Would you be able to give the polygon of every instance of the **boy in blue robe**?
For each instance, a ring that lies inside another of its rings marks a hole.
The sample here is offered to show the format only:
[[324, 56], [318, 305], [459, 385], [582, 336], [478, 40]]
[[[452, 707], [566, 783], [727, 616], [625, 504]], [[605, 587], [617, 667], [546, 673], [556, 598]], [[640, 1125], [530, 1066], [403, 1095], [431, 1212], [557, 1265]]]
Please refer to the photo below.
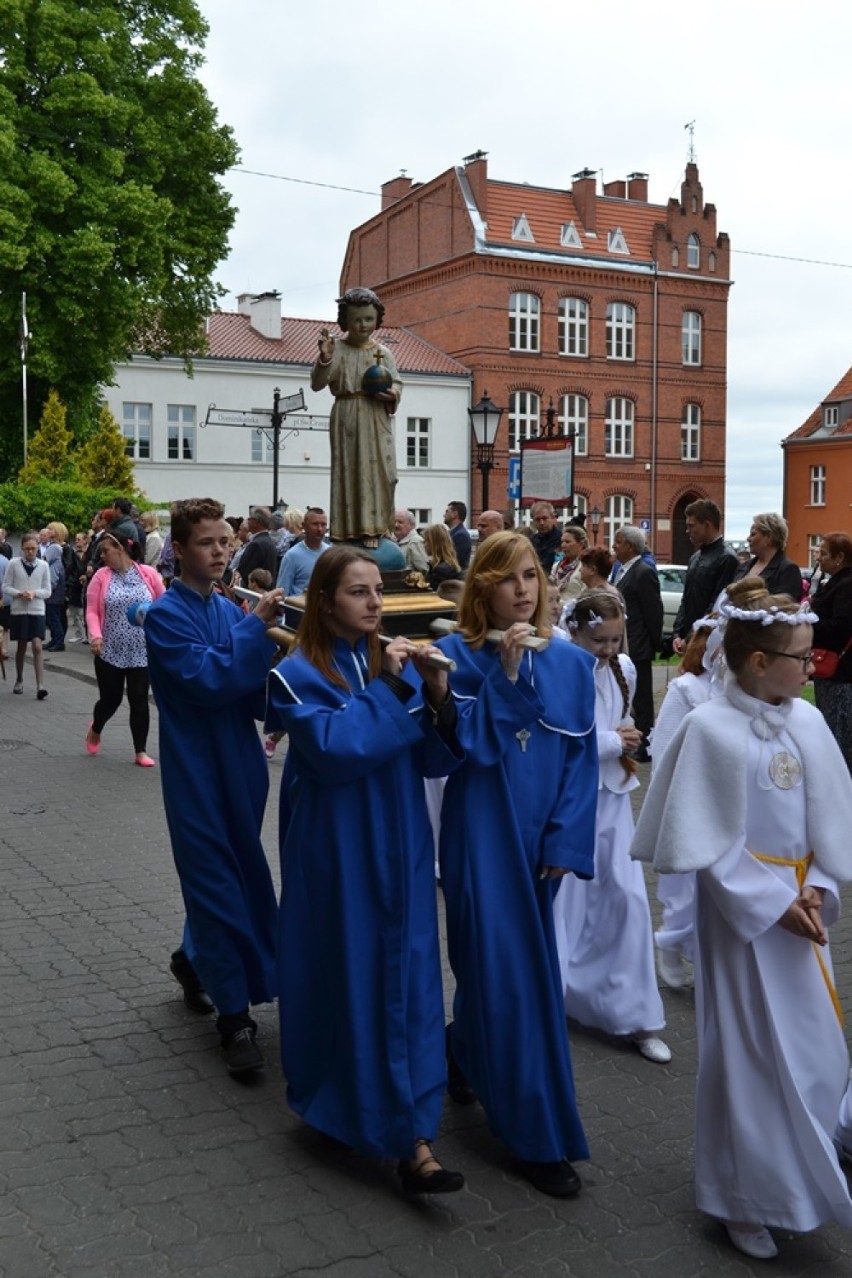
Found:
[[219, 1010], [217, 1026], [232, 1075], [260, 1068], [265, 1063], [255, 1040], [257, 1024], [249, 1014], [249, 1004], [272, 1001], [276, 995], [275, 950], [277, 905], [270, 870], [259, 838], [268, 788], [268, 771], [254, 719], [263, 717], [265, 680], [275, 647], [265, 631], [278, 615], [280, 590], [263, 595], [254, 611], [247, 615], [213, 588], [227, 567], [229, 530], [221, 503], [206, 498], [175, 502], [171, 510], [171, 537], [182, 575], [146, 614], [145, 627], [151, 683], [160, 717], [160, 770], [166, 814], [186, 911], [183, 945], [172, 957], [171, 971], [184, 988], [187, 1005], [199, 1011]]

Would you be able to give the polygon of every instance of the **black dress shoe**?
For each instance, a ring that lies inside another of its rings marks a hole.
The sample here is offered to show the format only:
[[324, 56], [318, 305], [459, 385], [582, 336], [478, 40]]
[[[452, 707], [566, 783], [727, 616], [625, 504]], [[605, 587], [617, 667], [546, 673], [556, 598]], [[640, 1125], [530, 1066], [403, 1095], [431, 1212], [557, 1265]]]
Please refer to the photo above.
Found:
[[228, 1071], [233, 1075], [237, 1075], [265, 1068], [265, 1060], [255, 1040], [256, 1031], [248, 1025], [237, 1031], [222, 1043], [226, 1058]]
[[517, 1160], [517, 1168], [520, 1174], [542, 1193], [557, 1197], [574, 1197], [581, 1191], [582, 1183], [578, 1174], [569, 1162], [564, 1159], [558, 1162], [539, 1162], [524, 1160]]
[[447, 1025], [445, 1033], [447, 1069], [447, 1093], [454, 1102], [461, 1105], [469, 1105], [476, 1102], [476, 1096], [467, 1079], [455, 1060], [452, 1049], [452, 1025]]
[[[463, 1175], [440, 1166], [432, 1153], [428, 1141], [420, 1140], [416, 1142], [417, 1147], [425, 1147], [428, 1151], [427, 1155], [421, 1159], [419, 1166], [413, 1168], [410, 1160], [400, 1160], [397, 1168], [404, 1192], [410, 1194], [432, 1194], [458, 1192], [465, 1184]], [[432, 1163], [434, 1169], [428, 1172], [424, 1169]]]
[[204, 989], [196, 972], [181, 950], [172, 955], [170, 966], [170, 971], [183, 989], [183, 997], [186, 1007], [190, 1010], [200, 1014], [209, 1014], [216, 1010], [214, 1004]]

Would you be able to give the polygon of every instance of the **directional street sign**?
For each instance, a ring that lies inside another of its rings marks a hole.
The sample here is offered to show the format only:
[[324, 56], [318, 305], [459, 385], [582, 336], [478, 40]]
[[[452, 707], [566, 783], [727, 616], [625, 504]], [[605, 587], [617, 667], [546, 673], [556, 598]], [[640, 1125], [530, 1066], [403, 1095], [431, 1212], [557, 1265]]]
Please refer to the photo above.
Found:
[[227, 426], [249, 426], [270, 428], [272, 421], [272, 410], [254, 410], [250, 412], [239, 410], [223, 410], [209, 407], [205, 424]]

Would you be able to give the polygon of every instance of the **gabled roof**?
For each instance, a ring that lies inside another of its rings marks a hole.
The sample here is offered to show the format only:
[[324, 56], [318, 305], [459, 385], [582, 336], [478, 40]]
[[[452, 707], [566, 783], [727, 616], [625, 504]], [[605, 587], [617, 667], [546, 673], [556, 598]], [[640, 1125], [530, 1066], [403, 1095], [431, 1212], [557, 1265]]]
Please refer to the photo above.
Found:
[[840, 423], [837, 427], [825, 428], [823, 424], [825, 406], [852, 399], [852, 368], [850, 368], [826, 397], [814, 410], [802, 425], [789, 435], [785, 437], [785, 441], [807, 439], [817, 436], [827, 439], [852, 435], [852, 417]]
[[[232, 312], [215, 312], [209, 317], [207, 333], [208, 350], [199, 358], [312, 366], [317, 358], [317, 343], [321, 329], [326, 328], [332, 336], [340, 336], [340, 331], [335, 323], [328, 321], [293, 318], [281, 318], [281, 338], [267, 338], [253, 328], [248, 315]], [[375, 339], [389, 348], [401, 373], [469, 376], [469, 369], [404, 328], [387, 327], [376, 330]]]
[[610, 260], [623, 260], [624, 253], [611, 253], [608, 249], [609, 233], [621, 229], [631, 257], [644, 262], [652, 258], [653, 227], [666, 221], [667, 207], [611, 196], [596, 196], [596, 235], [586, 232], [570, 191], [489, 180], [487, 190], [487, 240], [489, 244], [503, 244], [517, 247], [518, 241], [512, 237], [513, 224], [520, 214], [525, 214], [537, 249], [563, 253], [567, 256], [576, 256], [578, 249], [564, 246], [562, 242], [563, 225], [573, 222], [582, 242], [583, 251]]

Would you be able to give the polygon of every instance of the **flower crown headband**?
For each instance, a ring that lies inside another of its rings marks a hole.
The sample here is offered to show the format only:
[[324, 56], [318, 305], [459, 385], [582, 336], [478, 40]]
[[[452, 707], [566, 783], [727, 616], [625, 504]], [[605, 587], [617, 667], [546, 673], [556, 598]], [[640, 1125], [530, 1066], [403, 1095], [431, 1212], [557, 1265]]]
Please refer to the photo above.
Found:
[[[572, 631], [576, 632], [579, 628], [579, 623], [574, 616], [577, 605], [577, 598], [572, 598], [565, 603], [560, 620], [565, 625]], [[590, 611], [586, 624], [592, 630], [597, 626], [603, 623], [604, 618], [593, 611]]]
[[[802, 624], [814, 624], [819, 620], [818, 616], [803, 606], [792, 612], [786, 611], [773, 604], [769, 609], [743, 609], [732, 604], [726, 594], [717, 606], [721, 619], [720, 624], [734, 619], [747, 622], [758, 622], [765, 627], [779, 622], [794, 626]], [[700, 624], [712, 624], [706, 618]]]

